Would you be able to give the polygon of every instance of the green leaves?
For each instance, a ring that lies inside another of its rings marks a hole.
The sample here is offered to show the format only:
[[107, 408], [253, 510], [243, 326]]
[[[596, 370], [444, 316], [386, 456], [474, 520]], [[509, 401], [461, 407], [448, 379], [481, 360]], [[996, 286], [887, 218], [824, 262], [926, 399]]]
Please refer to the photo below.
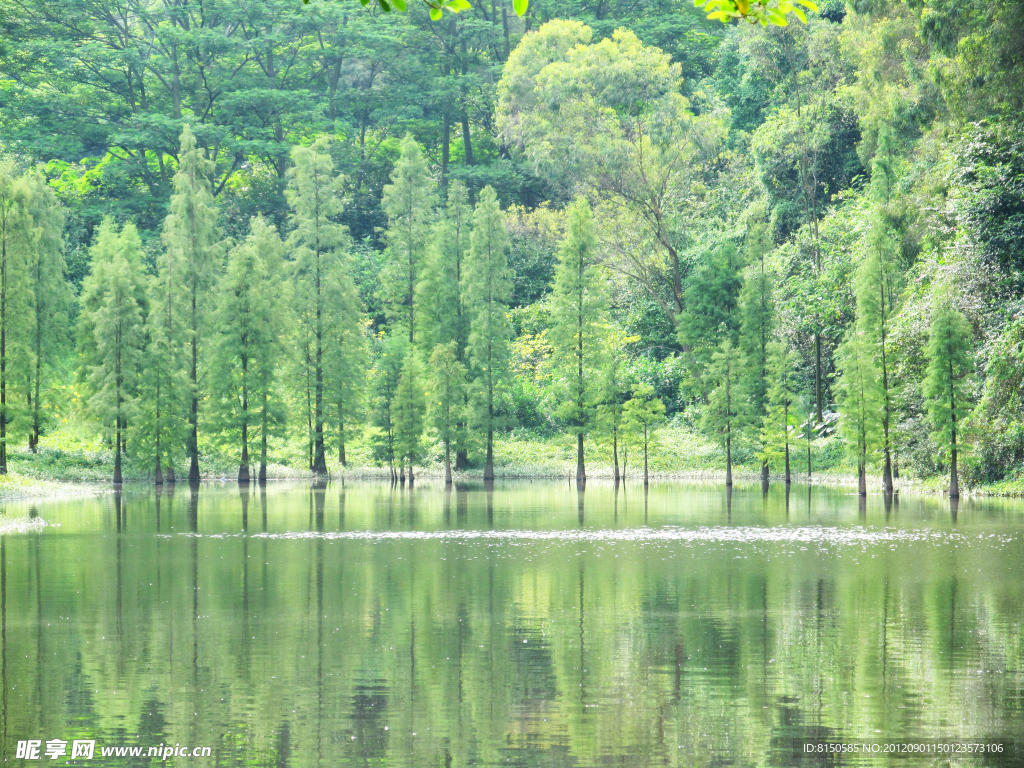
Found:
[[521, 17], [525, 14], [528, 8], [528, 0], [513, 0], [513, 7], [516, 14]]
[[771, 0], [756, 0], [752, 3], [747, 0], [694, 0], [694, 6], [703, 8], [707, 13], [707, 18], [727, 23], [733, 19], [741, 18], [753, 24], [760, 24], [763, 28], [770, 24], [781, 27], [788, 26], [787, 14], [792, 13], [803, 23], [807, 23], [806, 12], [798, 6], [817, 12], [818, 6], [811, 0], [775, 0], [774, 5]]

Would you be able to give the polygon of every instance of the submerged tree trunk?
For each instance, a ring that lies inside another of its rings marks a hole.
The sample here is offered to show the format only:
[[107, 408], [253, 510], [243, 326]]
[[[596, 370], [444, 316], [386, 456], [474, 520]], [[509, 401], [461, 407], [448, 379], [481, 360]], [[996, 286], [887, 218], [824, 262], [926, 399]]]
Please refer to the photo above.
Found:
[[483, 478], [486, 481], [493, 481], [494, 477], [493, 456], [493, 429], [488, 429], [486, 445], [486, 454]]
[[761, 477], [762, 487], [766, 492], [769, 487], [770, 481], [770, 471], [769, 466], [767, 461], [762, 462]]
[[159, 452], [159, 445], [158, 448], [155, 461], [154, 480], [154, 484], [159, 485], [163, 485], [164, 479], [161, 464], [161, 460]]
[[866, 461], [863, 453], [858, 463], [858, 494], [861, 496], [867, 496], [866, 473]]
[[585, 483], [586, 481], [584, 454], [584, 438], [582, 433], [577, 434], [577, 460], [576, 479], [577, 483]]

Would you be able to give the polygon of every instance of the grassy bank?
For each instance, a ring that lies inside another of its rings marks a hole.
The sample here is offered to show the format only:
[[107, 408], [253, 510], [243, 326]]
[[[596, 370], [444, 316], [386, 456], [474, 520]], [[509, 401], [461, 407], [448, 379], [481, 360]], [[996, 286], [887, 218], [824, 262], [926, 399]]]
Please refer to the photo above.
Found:
[[[14, 446], [9, 455], [10, 474], [0, 478], [0, 500], [96, 492], [109, 487], [114, 464], [110, 449], [94, 437], [95, 431], [68, 422], [44, 437], [36, 453], [23, 446]], [[575, 438], [569, 435], [550, 435], [514, 430], [495, 439], [495, 474], [502, 479], [572, 478], [576, 470]], [[726, 465], [720, 447], [683, 423], [674, 422], [655, 433], [648, 456], [650, 476], [661, 479], [723, 479]], [[849, 463], [840, 440], [835, 436], [815, 440], [811, 446], [812, 481], [817, 484], [856, 485], [855, 467]], [[330, 473], [355, 478], [388, 477], [388, 470], [373, 461], [371, 444], [365, 435], [356, 435], [346, 447], [348, 466], [342, 469], [332, 448], [327, 456]], [[307, 447], [303, 440], [273, 440], [268, 475], [273, 479], [309, 477]], [[201, 442], [201, 464], [204, 479], [234, 479], [238, 468], [237, 454], [221, 443]], [[585, 440], [586, 473], [593, 479], [613, 478], [612, 447], [606, 441]], [[737, 480], [759, 479], [761, 469], [750, 446], [736, 446], [734, 474]], [[426, 443], [423, 460], [416, 470], [419, 476], [440, 476], [443, 472], [443, 447], [435, 441]], [[970, 494], [1024, 496], [1024, 477], [1018, 477], [966, 491]], [[643, 476], [643, 452], [634, 446], [619, 446], [620, 466], [631, 480]], [[928, 493], [945, 492], [946, 477], [902, 478], [899, 486], [905, 490]], [[801, 442], [792, 445], [791, 465], [795, 482], [807, 482], [807, 443]], [[145, 481], [151, 478], [150, 464], [129, 456], [124, 463], [125, 481]], [[880, 484], [880, 471], [870, 469], [869, 486], [873, 493]], [[472, 466], [460, 475], [468, 479], [479, 479], [480, 467]], [[782, 466], [772, 466], [772, 481], [781, 480]], [[188, 468], [178, 466], [179, 480]]]

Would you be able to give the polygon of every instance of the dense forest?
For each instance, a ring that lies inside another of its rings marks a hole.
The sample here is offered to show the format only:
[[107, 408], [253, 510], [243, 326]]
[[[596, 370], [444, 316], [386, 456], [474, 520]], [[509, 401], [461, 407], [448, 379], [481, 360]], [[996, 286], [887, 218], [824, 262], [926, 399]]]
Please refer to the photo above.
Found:
[[226, 451], [239, 466], [238, 480], [262, 479], [290, 444], [317, 476], [347, 464], [346, 446], [368, 444], [373, 460], [404, 480], [429, 455], [493, 478], [495, 437], [510, 431], [555, 436], [576, 444], [578, 480], [587, 476], [585, 445], [609, 445], [618, 477], [620, 449], [645, 458], [653, 431], [669, 419], [719, 441], [729, 483], [735, 458], [787, 483], [811, 440], [841, 444], [861, 484], [891, 492], [899, 476], [949, 475], [949, 490], [1019, 477], [1024, 469], [1024, 4], [976, 0], [831, 0], [789, 25], [721, 24], [685, 0], [535, 0], [521, 19], [506, 1], [484, 0], [435, 20], [426, 6], [395, 14], [346, 2], [279, 0], [9, 0], [0, 10], [0, 472], [7, 473], [9, 450], [34, 452], [69, 420], [101, 436], [113, 457], [114, 478], [200, 479], [206, 454]]

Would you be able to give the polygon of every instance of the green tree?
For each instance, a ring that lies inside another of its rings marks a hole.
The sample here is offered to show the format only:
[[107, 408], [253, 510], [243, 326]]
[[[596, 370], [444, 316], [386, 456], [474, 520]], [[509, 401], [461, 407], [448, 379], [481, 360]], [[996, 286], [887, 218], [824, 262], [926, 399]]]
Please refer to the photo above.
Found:
[[307, 403], [312, 393], [311, 423], [311, 470], [318, 475], [327, 474], [324, 442], [325, 356], [326, 346], [334, 341], [328, 333], [351, 307], [335, 305], [332, 300], [338, 295], [331, 290], [344, 280], [345, 250], [348, 244], [347, 230], [338, 220], [343, 212], [341, 193], [344, 178], [335, 175], [327, 137], [322, 137], [309, 147], [295, 147], [292, 152], [293, 167], [288, 171], [287, 197], [292, 209], [291, 221], [294, 228], [288, 240], [293, 260], [292, 269], [295, 307], [301, 326], [304, 372], [307, 383]]
[[655, 431], [665, 420], [665, 406], [663, 402], [654, 396], [654, 387], [642, 382], [634, 388], [631, 399], [626, 402], [623, 411], [624, 426], [626, 430], [634, 435], [637, 442], [642, 445], [644, 457], [644, 485], [649, 485], [649, 472], [648, 467], [649, 445]]
[[883, 454], [883, 492], [888, 494], [893, 492], [893, 472], [891, 426], [893, 412], [892, 389], [892, 361], [887, 346], [890, 342], [892, 317], [895, 313], [896, 247], [881, 215], [876, 215], [866, 238], [866, 252], [858, 267], [855, 284], [857, 308], [857, 326], [865, 335], [866, 341], [874, 350], [880, 389], [880, 408], [878, 413], [881, 423], [881, 446]]
[[[434, 226], [423, 276], [418, 286], [419, 305], [422, 309], [421, 343], [431, 345], [455, 343], [456, 360], [465, 366], [468, 362], [467, 351], [469, 331], [469, 312], [463, 294], [463, 277], [470, 251], [473, 209], [469, 206], [467, 187], [460, 181], [454, 179], [449, 186], [446, 206], [439, 220]], [[456, 452], [456, 469], [464, 469], [467, 463], [466, 424], [469, 390], [463, 387], [464, 402], [458, 411], [463, 419], [452, 434], [452, 443]]]
[[467, 383], [467, 372], [458, 355], [458, 342], [452, 341], [436, 345], [429, 361], [429, 399], [427, 413], [428, 422], [436, 431], [445, 448], [445, 482], [449, 486], [452, 482], [451, 451], [459, 436], [461, 427], [465, 422], [465, 410]]
[[692, 277], [685, 292], [685, 307], [678, 320], [678, 340], [690, 354], [692, 375], [697, 382], [701, 395], [706, 394], [703, 378], [709, 360], [725, 336], [735, 347], [739, 330], [739, 316], [737, 302], [743, 283], [740, 258], [736, 246], [730, 241], [704, 254], [704, 259]]
[[89, 410], [114, 434], [114, 463], [113, 483], [122, 483], [122, 456], [125, 444], [125, 431], [135, 410], [141, 366], [143, 362], [145, 338], [143, 321], [147, 307], [139, 298], [145, 296], [145, 278], [142, 257], [142, 244], [134, 225], [126, 224], [119, 235], [108, 219], [99, 232], [92, 253], [93, 267], [84, 287], [90, 296], [88, 315], [83, 311], [83, 319], [95, 338], [96, 362], [90, 368], [88, 382], [92, 394], [88, 401]]
[[350, 429], [361, 417], [364, 401], [368, 355], [362, 305], [354, 282], [351, 275], [351, 264], [346, 254], [343, 268], [335, 271], [330, 286], [331, 323], [328, 328], [329, 344], [325, 351], [326, 371], [326, 395], [335, 405], [338, 434], [338, 459], [342, 466], [347, 466], [346, 445], [346, 429]]
[[34, 452], [39, 442], [44, 416], [44, 396], [46, 383], [64, 351], [68, 328], [68, 313], [72, 303], [72, 296], [66, 281], [63, 234], [65, 222], [65, 214], [53, 191], [39, 172], [28, 174], [25, 178], [27, 213], [30, 222], [32, 239], [28, 255], [27, 273], [32, 310], [29, 346], [31, 358], [28, 399], [31, 415], [29, 446]]
[[421, 458], [423, 449], [422, 438], [424, 429], [427, 404], [425, 394], [422, 367], [415, 351], [410, 351], [403, 363], [395, 393], [392, 409], [394, 416], [395, 450], [400, 462], [400, 480], [405, 481], [404, 469], [407, 462], [410, 482], [414, 480], [414, 466]]
[[508, 312], [508, 303], [512, 282], [506, 259], [507, 237], [495, 190], [488, 185], [482, 190], [475, 209], [470, 251], [463, 280], [463, 294], [471, 315], [468, 347], [473, 377], [474, 415], [477, 423], [486, 436], [484, 481], [493, 480], [493, 434], [500, 423], [499, 412], [504, 383], [509, 372], [511, 328]]
[[794, 425], [794, 416], [796, 377], [795, 369], [797, 361], [796, 355], [782, 342], [773, 342], [768, 344], [768, 376], [769, 386], [767, 400], [767, 409], [762, 421], [761, 428], [762, 460], [766, 462], [780, 459], [784, 460], [786, 486], [791, 484], [790, 438]]
[[748, 398], [746, 406], [750, 425], [757, 433], [762, 458], [761, 477], [763, 486], [767, 487], [769, 480], [769, 463], [767, 447], [761, 427], [767, 414], [769, 385], [769, 345], [773, 330], [775, 312], [772, 280], [766, 269], [765, 257], [773, 246], [764, 224], [755, 224], [748, 233], [747, 248], [748, 274], [741, 289], [739, 299], [740, 330], [739, 345], [743, 360], [744, 390]]
[[[238, 482], [250, 482], [249, 444], [257, 427], [265, 427], [263, 411], [271, 394], [276, 366], [282, 351], [280, 332], [280, 275], [277, 266], [282, 259], [283, 245], [274, 227], [260, 217], [251, 221], [249, 237], [230, 251], [225, 269], [217, 289], [217, 307], [212, 321], [215, 334], [211, 358], [211, 409], [214, 422], [239, 448]], [[261, 456], [261, 470], [265, 478], [265, 456]]]
[[26, 211], [28, 192], [23, 181], [16, 173], [13, 162], [7, 160], [0, 162], [0, 474], [7, 474], [7, 446], [9, 431], [14, 415], [9, 392], [12, 387], [12, 373], [18, 360], [26, 345], [25, 332], [29, 326], [29, 283], [28, 266], [30, 261], [31, 223]]
[[211, 187], [214, 165], [197, 146], [195, 136], [186, 124], [181, 134], [178, 171], [174, 175], [169, 214], [164, 223], [163, 240], [167, 253], [164, 264], [167, 278], [167, 300], [170, 306], [169, 313], [181, 325], [170, 328], [169, 343], [175, 345], [178, 327], [182, 329], [188, 356], [187, 362], [190, 387], [189, 431], [187, 449], [189, 460], [189, 482], [198, 482], [200, 478], [198, 443], [198, 415], [202, 391], [200, 377], [201, 349], [207, 329], [211, 293], [216, 282], [219, 263], [219, 232], [217, 226], [217, 213]]
[[385, 186], [381, 202], [389, 224], [386, 234], [386, 265], [380, 276], [388, 319], [392, 326], [406, 328], [410, 343], [416, 343], [417, 324], [422, 322], [418, 312], [417, 287], [422, 277], [430, 236], [430, 228], [436, 197], [421, 146], [410, 134], [401, 142], [401, 153], [392, 173], [392, 183]]
[[733, 437], [742, 423], [742, 413], [743, 397], [738, 385], [740, 369], [740, 356], [727, 336], [712, 357], [708, 378], [713, 387], [708, 397], [708, 402], [701, 416], [700, 425], [703, 430], [717, 439], [725, 451], [727, 464], [726, 485], [732, 486], [732, 453]]
[[963, 450], [962, 441], [963, 421], [970, 412], [968, 393], [974, 366], [971, 354], [972, 330], [963, 314], [954, 306], [952, 286], [940, 284], [934, 290], [929, 338], [926, 353], [928, 362], [926, 375], [922, 389], [933, 430], [933, 438], [943, 456], [948, 456], [950, 463], [950, 482], [948, 494], [952, 498], [959, 498], [958, 452]]
[[392, 483], [399, 478], [394, 464], [399, 457], [396, 442], [396, 420], [395, 407], [397, 403], [396, 396], [405, 358], [410, 352], [408, 340], [403, 334], [389, 334], [382, 339], [376, 362], [370, 374], [371, 385], [370, 405], [374, 430], [370, 441], [375, 461], [388, 464]]
[[873, 339], [853, 325], [839, 351], [839, 362], [838, 403], [840, 410], [840, 431], [857, 463], [858, 471], [858, 491], [862, 496], [867, 494], [866, 477], [866, 466], [868, 453], [876, 448], [878, 438], [877, 429], [879, 413], [882, 405], [878, 371], [874, 355]]
[[613, 475], [616, 482], [620, 479], [619, 446], [625, 422], [624, 406], [628, 392], [626, 370], [626, 344], [637, 341], [638, 337], [628, 337], [621, 329], [612, 327], [606, 338], [607, 360], [601, 384], [600, 403], [597, 408], [597, 421], [603, 434], [611, 438], [613, 465]]
[[606, 279], [596, 264], [596, 235], [589, 204], [585, 199], [578, 199], [567, 211], [568, 224], [566, 236], [559, 251], [551, 300], [551, 326], [549, 334], [552, 344], [558, 402], [557, 413], [577, 439], [577, 482], [585, 482], [584, 436], [592, 429], [601, 392], [601, 377], [606, 359], [604, 341], [607, 322], [608, 301], [605, 287]]

